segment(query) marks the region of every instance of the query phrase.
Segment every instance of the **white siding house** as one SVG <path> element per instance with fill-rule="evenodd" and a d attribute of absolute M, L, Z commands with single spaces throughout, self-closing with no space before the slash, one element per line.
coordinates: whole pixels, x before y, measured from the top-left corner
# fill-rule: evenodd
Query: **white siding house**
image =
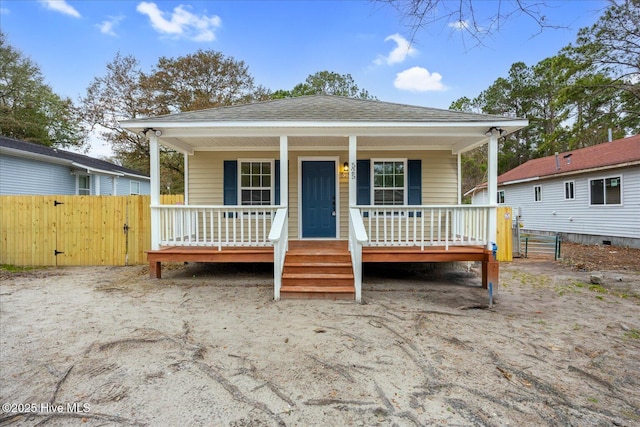
<path fill-rule="evenodd" d="M 519 216 L 519 222 L 524 230 L 561 234 L 565 240 L 588 244 L 599 244 L 608 243 L 619 246 L 640 247 L 640 135 L 630 137 L 530 161 L 499 176 L 497 202 L 514 208 L 514 216 Z M 479 187 L 472 192 L 472 204 L 484 204 L 488 202 L 488 194 L 486 188 Z"/>
<path fill-rule="evenodd" d="M 474 206 L 461 205 L 460 154 L 482 145 L 488 145 L 489 188 L 497 189 L 497 136 L 514 132 L 528 125 L 526 119 L 476 114 L 334 96 L 307 96 L 124 121 L 122 127 L 133 132 L 143 132 L 149 138 L 151 161 L 151 211 L 152 249 L 148 254 L 151 277 L 161 277 L 161 261 L 249 262 L 274 262 L 274 298 L 316 294 L 361 299 L 362 262 L 429 262 L 482 261 L 484 286 L 498 283 L 498 266 L 492 251 L 496 235 L 496 203 Z M 185 204 L 178 207 L 159 204 L 159 149 L 160 144 L 185 155 Z"/>
<path fill-rule="evenodd" d="M 0 195 L 117 195 L 150 194 L 150 178 L 142 173 L 108 162 L 80 154 L 6 137 L 0 137 Z"/>

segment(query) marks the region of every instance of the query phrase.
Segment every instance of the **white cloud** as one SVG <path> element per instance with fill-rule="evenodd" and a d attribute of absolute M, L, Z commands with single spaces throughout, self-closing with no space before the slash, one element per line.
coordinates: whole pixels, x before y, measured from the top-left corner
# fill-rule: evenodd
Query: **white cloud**
<path fill-rule="evenodd" d="M 394 83 L 395 87 L 402 90 L 406 90 L 414 92 L 443 91 L 447 89 L 445 85 L 442 82 L 442 75 L 436 72 L 431 73 L 425 68 L 416 66 L 401 72 L 397 74 Z"/>
<path fill-rule="evenodd" d="M 114 29 L 125 17 L 120 16 L 116 17 L 110 17 L 99 24 L 96 25 L 99 29 L 101 33 L 112 36 L 117 37 Z"/>
<path fill-rule="evenodd" d="M 397 33 L 385 38 L 385 42 L 391 40 L 396 42 L 397 46 L 386 56 L 380 55 L 375 59 L 374 63 L 378 65 L 386 64 L 390 65 L 404 62 L 408 56 L 417 56 L 418 50 L 411 46 L 411 43 L 399 34 Z"/>
<path fill-rule="evenodd" d="M 66 0 L 39 0 L 47 8 L 51 10 L 72 16 L 77 18 L 81 17 L 80 13 L 73 7 L 66 2 Z"/>
<path fill-rule="evenodd" d="M 163 34 L 166 34 L 178 38 L 184 38 L 196 41 L 211 41 L 215 40 L 215 31 L 221 24 L 221 18 L 215 15 L 209 17 L 204 15 L 200 16 L 193 14 L 182 5 L 175 7 L 171 13 L 161 11 L 154 2 L 140 2 L 137 7 L 138 12 L 148 16 L 154 29 Z M 169 15 L 169 19 L 165 18 L 165 15 Z"/>
<path fill-rule="evenodd" d="M 470 28 L 468 21 L 464 20 L 458 20 L 460 21 L 456 21 L 448 23 L 448 27 L 452 28 L 456 30 L 466 30 Z"/>

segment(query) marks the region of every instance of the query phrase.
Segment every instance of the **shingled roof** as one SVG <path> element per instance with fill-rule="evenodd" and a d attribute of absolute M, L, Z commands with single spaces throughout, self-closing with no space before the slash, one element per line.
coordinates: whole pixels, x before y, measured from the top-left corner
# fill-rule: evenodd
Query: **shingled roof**
<path fill-rule="evenodd" d="M 498 177 L 498 184 L 507 184 L 511 182 L 537 178 L 550 177 L 572 173 L 587 171 L 601 168 L 625 165 L 640 164 L 640 134 L 634 136 L 579 149 L 569 151 L 558 154 L 558 164 L 554 155 L 531 160 L 503 174 Z"/>
<path fill-rule="evenodd" d="M 141 172 L 118 165 L 109 162 L 84 155 L 39 144 L 19 140 L 7 137 L 0 136 L 0 152 L 6 153 L 13 152 L 22 152 L 27 155 L 44 156 L 50 158 L 58 163 L 67 163 L 71 166 L 93 170 L 98 170 L 117 175 L 128 175 L 137 177 L 148 178 L 148 175 Z"/>
<path fill-rule="evenodd" d="M 233 106 L 212 108 L 203 110 L 179 113 L 138 120 L 167 123 L 176 122 L 202 122 L 231 121 L 238 122 L 273 121 L 296 122 L 436 122 L 449 123 L 511 121 L 519 121 L 523 119 L 500 116 L 480 114 L 392 103 L 388 102 L 324 95 L 314 95 L 273 100 Z"/>

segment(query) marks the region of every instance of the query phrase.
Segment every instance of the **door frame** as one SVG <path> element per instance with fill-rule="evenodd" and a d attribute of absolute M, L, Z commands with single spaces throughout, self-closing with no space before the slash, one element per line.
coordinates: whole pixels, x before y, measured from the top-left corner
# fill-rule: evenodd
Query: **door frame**
<path fill-rule="evenodd" d="M 298 159 L 298 226 L 298 239 L 319 240 L 329 240 L 338 239 L 340 235 L 340 195 L 339 188 L 340 184 L 339 179 L 339 166 L 340 156 L 299 156 Z M 321 238 L 304 238 L 302 231 L 302 163 L 308 161 L 334 161 L 335 186 L 336 208 L 336 233 L 335 237 Z"/>

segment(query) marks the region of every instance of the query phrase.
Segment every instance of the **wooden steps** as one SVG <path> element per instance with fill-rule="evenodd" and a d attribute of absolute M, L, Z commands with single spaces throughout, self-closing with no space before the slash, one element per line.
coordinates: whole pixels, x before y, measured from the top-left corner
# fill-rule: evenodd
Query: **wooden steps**
<path fill-rule="evenodd" d="M 289 241 L 289 248 L 285 260 L 280 292 L 281 298 L 312 298 L 335 299 L 355 299 L 354 279 L 350 255 L 347 249 L 346 242 L 336 241 Z"/>

